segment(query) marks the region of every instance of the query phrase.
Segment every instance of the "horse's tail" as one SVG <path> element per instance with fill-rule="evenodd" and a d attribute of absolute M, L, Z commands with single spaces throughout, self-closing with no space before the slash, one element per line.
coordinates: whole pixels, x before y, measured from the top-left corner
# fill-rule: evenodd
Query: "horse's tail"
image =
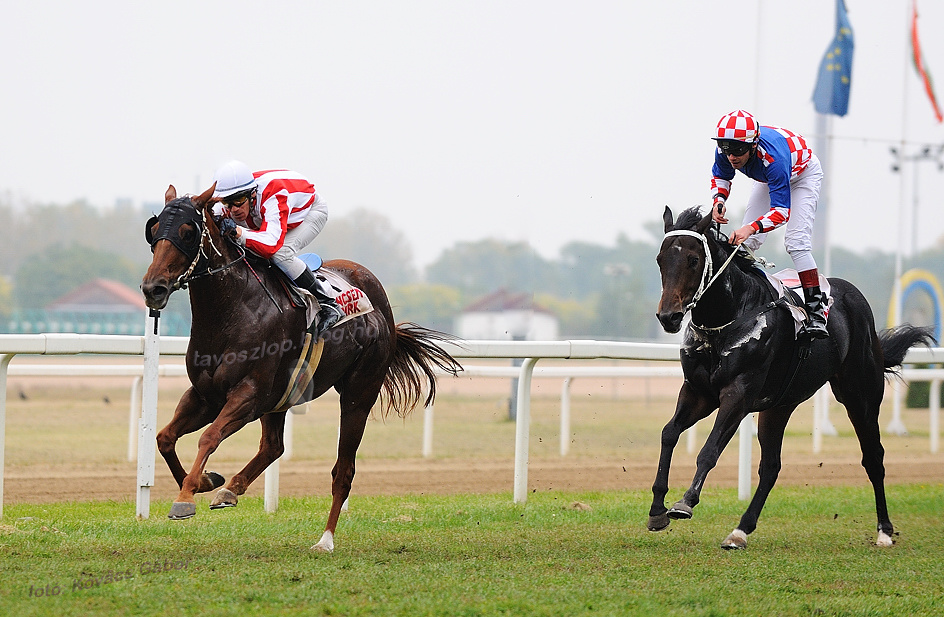
<path fill-rule="evenodd" d="M 933 330 L 929 327 L 919 327 L 906 324 L 885 330 L 879 333 L 879 341 L 882 348 L 884 359 L 884 372 L 890 374 L 897 374 L 898 370 L 910 348 L 919 344 L 929 347 L 936 342 L 932 334 Z"/>
<path fill-rule="evenodd" d="M 436 393 L 436 368 L 453 375 L 462 370 L 461 365 L 448 353 L 439 346 L 437 342 L 454 340 L 455 337 L 411 323 L 402 323 L 397 325 L 395 331 L 396 343 L 394 356 L 383 385 L 385 403 L 384 412 L 394 409 L 401 417 L 409 413 L 419 401 L 424 389 L 424 374 L 428 385 L 428 392 L 425 401 L 426 407 L 434 401 Z"/>

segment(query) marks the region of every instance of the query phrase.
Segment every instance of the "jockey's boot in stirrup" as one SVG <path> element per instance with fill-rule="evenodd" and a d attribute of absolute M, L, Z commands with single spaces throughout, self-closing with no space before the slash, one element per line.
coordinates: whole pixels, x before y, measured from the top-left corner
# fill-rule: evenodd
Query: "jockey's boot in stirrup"
<path fill-rule="evenodd" d="M 805 330 L 810 337 L 815 338 L 828 338 L 829 336 L 826 326 L 825 307 L 825 296 L 818 285 L 817 287 L 803 288 L 805 300 L 805 306 L 808 316 L 808 320 L 805 326 Z"/>
<path fill-rule="evenodd" d="M 296 285 L 311 292 L 319 303 L 317 333 L 318 337 L 326 330 L 337 323 L 345 314 L 335 300 L 325 290 L 325 283 L 316 277 L 311 270 L 307 269 L 297 278 L 293 280 Z"/>

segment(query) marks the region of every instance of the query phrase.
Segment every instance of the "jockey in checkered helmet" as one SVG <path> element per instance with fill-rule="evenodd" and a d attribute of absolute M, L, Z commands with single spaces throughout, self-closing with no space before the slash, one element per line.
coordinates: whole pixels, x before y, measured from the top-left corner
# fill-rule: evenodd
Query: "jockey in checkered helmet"
<path fill-rule="evenodd" d="M 784 226 L 785 248 L 793 261 L 803 289 L 808 319 L 805 330 L 812 338 L 827 338 L 828 332 L 826 326 L 827 300 L 820 287 L 818 271 L 812 252 L 812 233 L 823 174 L 819 161 L 801 134 L 778 127 L 760 125 L 753 115 L 743 110 L 737 110 L 724 115 L 717 123 L 713 139 L 716 143 L 711 182 L 713 220 L 720 224 L 727 224 L 725 203 L 729 196 L 736 171 L 756 181 L 748 198 L 742 224 L 730 234 L 730 243 L 737 245 L 743 244 L 752 251 L 759 248 L 770 231 Z"/>

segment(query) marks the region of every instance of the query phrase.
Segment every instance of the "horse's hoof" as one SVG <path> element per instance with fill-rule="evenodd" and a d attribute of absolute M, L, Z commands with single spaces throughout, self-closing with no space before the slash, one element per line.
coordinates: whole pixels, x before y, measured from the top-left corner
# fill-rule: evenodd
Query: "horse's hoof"
<path fill-rule="evenodd" d="M 333 534 L 326 530 L 319 542 L 311 547 L 311 550 L 318 552 L 328 553 L 332 553 L 334 549 Z"/>
<path fill-rule="evenodd" d="M 670 519 L 683 520 L 691 519 L 693 515 L 693 508 L 682 501 L 679 501 L 668 510 L 667 515 Z"/>
<path fill-rule="evenodd" d="M 228 507 L 235 507 L 238 502 L 238 496 L 233 492 L 226 488 L 221 488 L 217 493 L 209 507 L 211 509 L 220 509 Z"/>
<path fill-rule="evenodd" d="M 741 529 L 736 529 L 721 543 L 721 548 L 728 550 L 742 550 L 747 548 L 747 536 Z"/>
<path fill-rule="evenodd" d="M 671 522 L 671 521 L 666 513 L 656 516 L 649 516 L 647 527 L 649 531 L 656 532 L 668 528 Z"/>
<path fill-rule="evenodd" d="M 188 502 L 175 502 L 172 506 L 167 518 L 174 520 L 181 520 L 190 518 L 194 516 L 196 512 L 196 504 Z"/>
<path fill-rule="evenodd" d="M 879 531 L 876 543 L 876 546 L 885 548 L 890 547 L 894 545 L 894 541 L 891 536 L 890 536 L 883 531 Z"/>
<path fill-rule="evenodd" d="M 220 487 L 225 483 L 225 478 L 219 473 L 211 471 L 207 471 L 202 474 L 201 478 L 201 482 L 197 492 L 208 492 Z"/>

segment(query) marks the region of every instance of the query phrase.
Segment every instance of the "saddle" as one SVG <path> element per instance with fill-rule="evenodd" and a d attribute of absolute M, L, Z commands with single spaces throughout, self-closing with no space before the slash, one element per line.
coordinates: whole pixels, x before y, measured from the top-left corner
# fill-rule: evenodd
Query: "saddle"
<path fill-rule="evenodd" d="M 346 316 L 336 323 L 334 327 L 373 310 L 372 303 L 364 292 L 339 275 L 329 270 L 321 269 L 323 261 L 317 254 L 307 253 L 298 255 L 319 279 L 327 283 L 328 293 L 334 298 Z M 268 269 L 272 271 L 284 294 L 294 308 L 306 309 L 307 314 L 307 327 L 311 331 L 319 307 L 317 301 L 307 290 L 297 287 L 286 273 L 266 259 L 247 251 L 246 257 L 252 267 L 261 270 Z"/>

